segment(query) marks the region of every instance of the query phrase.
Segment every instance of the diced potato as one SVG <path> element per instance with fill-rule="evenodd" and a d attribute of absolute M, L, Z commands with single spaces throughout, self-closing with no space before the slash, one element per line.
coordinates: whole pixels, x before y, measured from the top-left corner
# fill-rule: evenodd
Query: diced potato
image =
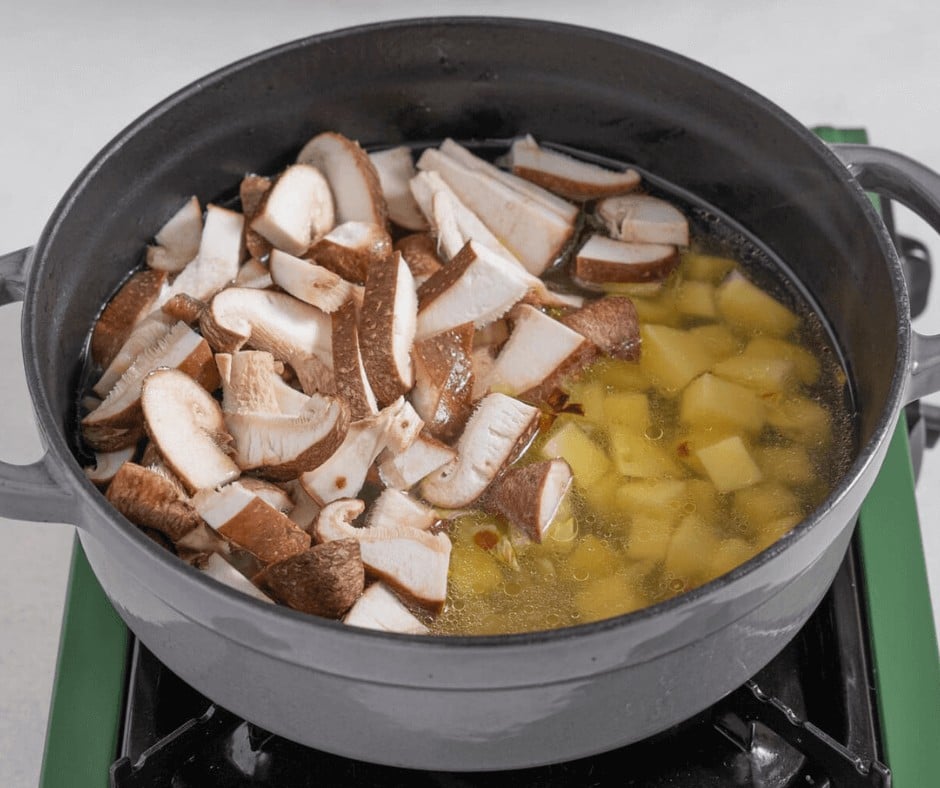
<path fill-rule="evenodd" d="M 666 574 L 673 578 L 683 580 L 687 586 L 707 573 L 709 556 L 713 555 L 719 546 L 719 539 L 712 528 L 699 515 L 691 514 L 682 519 L 672 536 L 666 554 L 664 567 Z"/>
<path fill-rule="evenodd" d="M 663 281 L 654 281 L 650 282 L 612 282 L 602 283 L 601 287 L 605 294 L 627 296 L 633 298 L 639 297 L 646 298 L 652 298 L 656 296 L 664 289 L 665 285 Z"/>
<path fill-rule="evenodd" d="M 676 307 L 675 291 L 666 288 L 654 298 L 632 297 L 641 325 L 647 323 L 678 327 L 681 321 L 681 316 Z"/>
<path fill-rule="evenodd" d="M 561 458 L 566 460 L 572 469 L 575 483 L 582 488 L 588 488 L 608 473 L 610 469 L 610 463 L 604 450 L 590 438 L 575 423 L 565 420 L 553 433 L 542 447 L 541 453 L 546 459 Z"/>
<path fill-rule="evenodd" d="M 715 301 L 715 289 L 713 285 L 707 282 L 695 281 L 686 281 L 681 284 L 678 290 L 675 302 L 676 307 L 681 313 L 695 317 L 714 318 L 717 313 Z"/>
<path fill-rule="evenodd" d="M 583 622 L 593 621 L 627 613 L 646 606 L 646 599 L 625 579 L 617 574 L 592 582 L 582 591 L 577 594 L 575 602 Z"/>
<path fill-rule="evenodd" d="M 828 410 L 818 402 L 809 398 L 794 396 L 775 402 L 768 403 L 766 410 L 768 423 L 786 437 L 807 446 L 821 446 L 827 444 L 831 436 L 831 422 Z"/>
<path fill-rule="evenodd" d="M 748 487 L 761 481 L 762 477 L 761 471 L 753 459 L 740 436 L 732 436 L 712 445 L 697 450 L 696 454 L 701 461 L 707 474 L 719 492 L 730 492 Z"/>
<path fill-rule="evenodd" d="M 690 252 L 684 252 L 681 257 L 680 270 L 683 276 L 688 279 L 706 281 L 714 283 L 720 282 L 735 266 L 735 261 L 729 258 Z"/>
<path fill-rule="evenodd" d="M 634 517 L 630 525 L 629 536 L 625 553 L 630 559 L 660 561 L 665 557 L 677 520 L 676 518 L 668 518 L 651 514 L 639 514 Z"/>
<path fill-rule="evenodd" d="M 754 433 L 758 432 L 764 424 L 765 416 L 765 406 L 754 390 L 723 379 L 706 372 L 688 385 L 682 395 L 680 409 L 680 420 L 684 423 L 699 427 L 728 426 Z"/>
<path fill-rule="evenodd" d="M 686 505 L 688 509 L 687 513 L 696 513 L 707 521 L 714 522 L 717 516 L 720 506 L 718 496 L 718 492 L 712 483 L 704 479 L 689 479 L 686 483 Z"/>
<path fill-rule="evenodd" d="M 796 445 L 792 446 L 767 446 L 757 447 L 754 451 L 755 460 L 765 476 L 770 479 L 782 482 L 789 485 L 807 485 L 812 483 L 819 474 L 806 448 Z"/>
<path fill-rule="evenodd" d="M 738 490 L 734 493 L 733 511 L 747 523 L 750 528 L 756 530 L 761 523 L 788 517 L 800 517 L 801 509 L 799 498 L 787 487 L 777 482 L 768 481 Z"/>
<path fill-rule="evenodd" d="M 821 365 L 818 359 L 808 350 L 793 343 L 771 337 L 760 336 L 752 339 L 744 349 L 743 355 L 754 358 L 785 360 L 793 361 L 795 374 L 800 382 L 806 385 L 812 385 L 816 383 L 821 373 Z"/>
<path fill-rule="evenodd" d="M 567 559 L 569 568 L 576 580 L 598 579 L 614 573 L 622 560 L 617 551 L 605 543 L 594 534 L 586 534 Z"/>
<path fill-rule="evenodd" d="M 761 524 L 757 531 L 757 550 L 763 550 L 773 544 L 790 531 L 804 519 L 799 516 L 793 515 L 784 517 L 765 523 Z"/>
<path fill-rule="evenodd" d="M 702 340 L 686 331 L 679 330 L 665 325 L 650 324 L 642 326 L 640 330 L 643 350 L 639 364 L 657 387 L 667 394 L 673 394 L 679 391 L 694 378 L 709 369 L 715 360 Z"/>
<path fill-rule="evenodd" d="M 714 365 L 712 372 L 723 379 L 755 389 L 759 394 L 772 393 L 780 393 L 786 390 L 794 380 L 794 362 L 788 359 L 776 358 L 763 358 L 745 355 L 739 355 L 722 360 Z"/>
<path fill-rule="evenodd" d="M 461 545 L 459 549 L 455 549 L 452 553 L 449 570 L 448 581 L 458 595 L 481 595 L 490 593 L 496 589 L 502 581 L 502 572 L 497 562 L 492 555 L 477 547 L 469 545 Z"/>
<path fill-rule="evenodd" d="M 742 276 L 734 276 L 725 281 L 717 290 L 717 301 L 719 312 L 730 323 L 749 332 L 762 332 L 778 337 L 786 336 L 794 330 L 799 322 L 797 316 L 789 309 Z"/>
<path fill-rule="evenodd" d="M 686 467 L 701 476 L 707 476 L 705 468 L 698 456 L 698 450 L 714 444 L 720 441 L 738 434 L 737 430 L 728 425 L 702 427 L 698 426 L 685 429 L 674 439 L 672 454 Z"/>
<path fill-rule="evenodd" d="M 688 481 L 679 479 L 629 479 L 620 483 L 617 489 L 616 498 L 620 507 L 624 512 L 632 514 L 641 513 L 656 513 L 662 518 L 674 520 L 679 513 L 688 493 Z"/>
<path fill-rule="evenodd" d="M 620 506 L 618 500 L 618 490 L 624 479 L 611 469 L 609 473 L 581 491 L 584 498 L 593 510 L 602 516 L 616 520 L 619 519 Z"/>
<path fill-rule="evenodd" d="M 584 418 L 598 425 L 605 426 L 605 419 L 604 404 L 607 397 L 604 386 L 595 380 L 581 384 L 573 390 L 569 398 L 569 404 L 577 403 L 581 406 Z"/>
<path fill-rule="evenodd" d="M 614 425 L 622 425 L 630 428 L 641 434 L 646 433 L 650 425 L 650 411 L 648 398 L 645 393 L 633 392 L 615 392 L 606 395 L 603 400 L 603 416 L 607 424 Z"/>
<path fill-rule="evenodd" d="M 756 547 L 743 539 L 735 538 L 723 539 L 710 558 L 708 576 L 712 578 L 718 577 L 734 569 L 747 561 L 758 552 Z"/>
<path fill-rule="evenodd" d="M 624 476 L 642 478 L 680 477 L 684 475 L 682 468 L 670 455 L 669 451 L 660 443 L 652 440 L 628 427 L 615 426 L 610 429 L 610 456 L 618 472 Z"/>
<path fill-rule="evenodd" d="M 727 326 L 720 324 L 708 324 L 689 328 L 688 333 L 702 343 L 708 353 L 717 361 L 731 356 L 738 352 L 740 341 Z"/>

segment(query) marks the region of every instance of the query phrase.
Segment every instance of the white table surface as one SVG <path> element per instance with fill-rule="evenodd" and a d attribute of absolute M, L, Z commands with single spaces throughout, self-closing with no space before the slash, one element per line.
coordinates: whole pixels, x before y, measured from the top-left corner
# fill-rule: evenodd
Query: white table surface
<path fill-rule="evenodd" d="M 686 54 L 750 85 L 807 124 L 865 125 L 873 142 L 898 150 L 940 170 L 940 46 L 940 6 L 913 0 L 866 2 L 674 2 L 647 0 L 584 3 L 540 2 L 293 2 L 289 0 L 206 2 L 172 0 L 144 3 L 92 0 L 76 3 L 35 0 L 31 3 L 3 3 L 0 19 L 0 253 L 33 244 L 62 193 L 96 151 L 132 119 L 171 92 L 207 72 L 253 52 L 309 34 L 379 19 L 444 14 L 490 14 L 546 18 L 608 29 Z M 38 525 L 0 520 L 3 568 L 0 572 L 0 787 L 34 786 L 38 783 L 73 528 L 66 525 Z M 7 403 L 0 417 L 0 459 L 28 463 L 42 455 L 21 370 L 18 305 L 0 310 L 0 401 Z M 940 614 L 940 450 L 926 458 L 918 493 L 936 619 Z M 927 241 L 940 261 L 940 243 L 918 219 L 902 214 L 900 228 Z M 935 289 L 927 314 L 914 324 L 922 332 L 940 332 L 940 298 Z"/>

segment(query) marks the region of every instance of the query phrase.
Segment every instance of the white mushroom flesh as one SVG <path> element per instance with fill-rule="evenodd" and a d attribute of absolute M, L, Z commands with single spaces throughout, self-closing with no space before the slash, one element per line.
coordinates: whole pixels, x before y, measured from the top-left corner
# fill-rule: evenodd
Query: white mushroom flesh
<path fill-rule="evenodd" d="M 428 628 L 408 610 L 408 609 L 384 583 L 377 582 L 370 585 L 342 620 L 348 625 L 388 632 L 394 632 L 406 634 L 428 634 Z"/>
<path fill-rule="evenodd" d="M 295 297 L 306 303 L 316 307 L 329 314 L 337 310 L 348 300 L 352 298 L 357 286 L 345 280 L 337 274 L 323 267 L 275 249 L 271 253 L 269 261 L 270 275 L 274 283 Z"/>
<path fill-rule="evenodd" d="M 667 201 L 647 195 L 639 194 L 629 194 L 605 199 L 598 203 L 596 210 L 598 215 L 605 223 L 613 238 L 624 241 L 655 244 L 672 244 L 686 247 L 689 242 L 689 230 L 688 221 L 680 210 Z"/>
<path fill-rule="evenodd" d="M 263 236 L 276 248 L 293 255 L 302 254 L 314 240 L 332 229 L 334 222 L 334 206 L 330 187 L 323 175 L 317 168 L 306 164 L 297 164 L 286 168 L 265 197 L 259 212 L 251 223 L 251 229 Z"/>
<path fill-rule="evenodd" d="M 183 269 L 198 253 L 203 226 L 202 210 L 196 197 L 192 196 L 174 214 L 155 235 L 156 245 L 147 248 L 147 263 L 150 268 L 175 273 Z"/>
<path fill-rule="evenodd" d="M 378 174 L 383 193 L 388 207 L 389 218 L 398 225 L 407 229 L 418 231 L 427 229 L 427 223 L 417 205 L 409 188 L 409 182 L 415 175 L 415 170 L 410 149 L 404 145 L 383 151 L 368 154 Z"/>

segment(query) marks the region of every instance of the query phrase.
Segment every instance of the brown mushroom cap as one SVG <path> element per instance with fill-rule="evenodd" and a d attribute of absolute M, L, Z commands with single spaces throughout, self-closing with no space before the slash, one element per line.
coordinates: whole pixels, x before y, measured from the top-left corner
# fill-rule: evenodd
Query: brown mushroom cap
<path fill-rule="evenodd" d="M 175 542 L 191 531 L 203 521 L 176 483 L 158 471 L 126 461 L 117 472 L 108 488 L 106 496 L 110 503 L 129 520 L 139 526 L 157 530 Z"/>
<path fill-rule="evenodd" d="M 560 319 L 562 323 L 581 334 L 610 357 L 631 361 L 639 360 L 641 342 L 638 317 L 634 303 L 626 296 L 609 296 L 594 301 Z"/>
<path fill-rule="evenodd" d="M 417 299 L 413 277 L 401 254 L 396 252 L 390 258 L 373 264 L 368 271 L 363 304 L 359 318 L 362 360 L 370 384 L 380 406 L 386 406 L 411 389 L 414 379 L 411 352 L 415 334 L 417 315 Z"/>
<path fill-rule="evenodd" d="M 274 184 L 270 178 L 254 174 L 248 174 L 242 180 L 239 187 L 239 197 L 244 218 L 244 244 L 249 254 L 255 258 L 261 258 L 270 253 L 272 247 L 268 240 L 251 228 L 251 224 L 263 204 L 265 196 Z"/>
<path fill-rule="evenodd" d="M 357 221 L 347 221 L 339 225 L 313 245 L 305 256 L 321 266 L 352 282 L 360 284 L 364 283 L 369 269 L 375 263 L 388 257 L 392 250 L 392 240 L 382 224 Z"/>
<path fill-rule="evenodd" d="M 571 469 L 567 462 L 561 459 L 551 459 L 515 468 L 510 468 L 491 486 L 486 495 L 485 508 L 502 516 L 519 529 L 534 542 L 541 542 L 542 538 L 555 516 L 564 497 L 570 488 L 573 477 Z"/>
<path fill-rule="evenodd" d="M 340 618 L 346 613 L 364 591 L 365 573 L 358 540 L 353 539 L 342 539 L 317 545 L 303 552 L 269 566 L 254 579 L 257 584 L 268 591 L 277 599 L 292 608 L 304 612 L 329 618 Z"/>
<path fill-rule="evenodd" d="M 167 279 L 166 271 L 144 270 L 135 273 L 121 287 L 104 308 L 95 325 L 91 338 L 90 349 L 94 362 L 102 367 L 108 367 L 130 334 L 134 326 L 150 313 Z"/>
<path fill-rule="evenodd" d="M 408 265 L 418 287 L 429 277 L 441 268 L 443 263 L 437 252 L 437 243 L 429 233 L 414 233 L 403 237 L 394 243 L 394 250 L 400 252 Z"/>
<path fill-rule="evenodd" d="M 191 326 L 197 325 L 207 306 L 206 303 L 187 294 L 176 294 L 161 306 L 161 311 L 174 321 L 181 321 Z"/>
<path fill-rule="evenodd" d="M 350 299 L 332 315 L 332 342 L 335 389 L 338 396 L 345 400 L 349 407 L 352 420 L 357 421 L 376 414 L 379 410 L 375 395 L 369 382 L 363 363 L 360 345 L 359 330 L 359 311 L 354 301 Z"/>
<path fill-rule="evenodd" d="M 627 283 L 656 281 L 664 279 L 678 266 L 679 256 L 677 247 L 669 245 L 618 241 L 595 234 L 591 236 L 576 255 L 574 278 L 586 287 L 611 282 Z"/>
<path fill-rule="evenodd" d="M 152 372 L 144 379 L 140 399 L 147 432 L 166 464 L 181 481 L 190 493 L 203 489 L 214 488 L 232 481 L 240 476 L 240 469 L 227 454 L 226 447 L 231 439 L 227 432 L 221 408 L 211 395 L 185 372 L 175 369 L 162 368 Z"/>
<path fill-rule="evenodd" d="M 450 441 L 456 438 L 462 430 L 473 409 L 473 380 L 472 347 L 474 339 L 473 323 L 466 323 L 453 329 L 416 342 L 414 346 L 415 382 L 412 397 L 415 408 L 432 434 L 441 440 Z"/>

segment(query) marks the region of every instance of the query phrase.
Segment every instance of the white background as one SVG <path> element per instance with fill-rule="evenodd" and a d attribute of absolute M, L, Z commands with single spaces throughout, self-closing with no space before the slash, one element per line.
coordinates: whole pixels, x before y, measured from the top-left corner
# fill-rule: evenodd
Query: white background
<path fill-rule="evenodd" d="M 148 3 L 94 1 L 13 3 L 3 0 L 0 11 L 0 253 L 33 244 L 63 191 L 97 150 L 132 119 L 171 92 L 207 72 L 260 49 L 325 30 L 387 18 L 445 14 L 491 14 L 547 18 L 608 29 L 686 54 L 734 77 L 761 92 L 806 124 L 865 125 L 873 142 L 902 152 L 940 170 L 940 46 L 940 7 L 922 0 L 885 0 L 881 3 L 792 0 L 777 3 L 685 2 L 654 0 L 571 2 L 334 2 L 153 0 Z M 38 782 L 73 528 L 62 525 L 34 525 L 0 520 L 0 787 L 36 786 Z M 21 369 L 17 305 L 0 310 L 0 437 L 0 459 L 25 463 L 41 456 Z M 918 490 L 936 615 L 940 607 L 940 449 L 926 463 Z M 940 244 L 921 222 L 905 216 L 901 228 L 926 240 L 940 260 Z M 940 297 L 934 293 L 928 315 L 915 323 L 918 330 L 940 332 Z"/>

